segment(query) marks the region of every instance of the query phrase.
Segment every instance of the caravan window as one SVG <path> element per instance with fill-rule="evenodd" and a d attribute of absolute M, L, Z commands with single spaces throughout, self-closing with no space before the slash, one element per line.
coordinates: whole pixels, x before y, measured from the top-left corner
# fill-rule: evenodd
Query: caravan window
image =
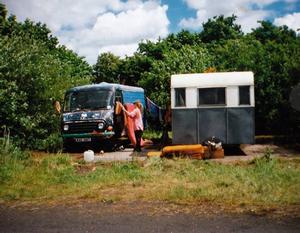
<path fill-rule="evenodd" d="M 239 104 L 242 105 L 250 105 L 250 86 L 239 86 Z"/>
<path fill-rule="evenodd" d="M 198 105 L 225 105 L 225 88 L 201 88 L 199 89 L 198 90 Z"/>
<path fill-rule="evenodd" d="M 177 107 L 181 107 L 186 105 L 186 99 L 185 88 L 175 88 L 175 106 Z"/>

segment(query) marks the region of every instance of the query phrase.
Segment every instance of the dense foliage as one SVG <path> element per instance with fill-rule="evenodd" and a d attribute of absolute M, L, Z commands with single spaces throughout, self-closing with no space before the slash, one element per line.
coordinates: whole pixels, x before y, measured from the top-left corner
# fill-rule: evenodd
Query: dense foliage
<path fill-rule="evenodd" d="M 117 75 L 122 74 L 122 82 L 128 84 L 134 84 L 142 86 L 147 92 L 148 96 L 161 106 L 168 104 L 170 96 L 170 75 L 177 73 L 189 73 L 211 71 L 253 71 L 255 76 L 256 128 L 257 133 L 292 134 L 299 132 L 299 125 L 300 113 L 290 108 L 289 97 L 291 90 L 300 80 L 300 37 L 292 30 L 285 26 L 278 27 L 267 21 L 260 22 L 260 26 L 247 34 L 243 34 L 240 25 L 235 24 L 236 16 L 229 17 L 219 16 L 208 20 L 203 26 L 203 30 L 199 32 L 182 31 L 176 34 L 170 34 L 166 39 L 161 39 L 156 42 L 146 41 L 139 44 L 138 50 L 132 57 L 120 58 L 114 57 L 114 72 L 109 72 L 111 68 L 102 66 L 102 71 L 106 75 L 96 77 L 98 81 L 105 80 L 109 77 L 115 77 L 114 80 L 118 80 Z M 98 67 L 106 62 L 107 56 L 102 53 L 93 69 L 98 73 Z"/>
<path fill-rule="evenodd" d="M 0 4 L 0 106 L 0 123 L 3 131 L 4 127 L 8 129 L 11 135 L 18 144 L 23 147 L 38 149 L 55 150 L 60 142 L 59 135 L 59 116 L 54 112 L 53 104 L 55 100 L 62 100 L 64 91 L 69 87 L 90 82 L 91 76 L 91 67 L 80 57 L 73 52 L 58 44 L 58 40 L 50 34 L 50 30 L 44 25 L 27 20 L 23 23 L 17 22 L 14 16 L 6 18 L 6 10 L 4 6 Z"/>

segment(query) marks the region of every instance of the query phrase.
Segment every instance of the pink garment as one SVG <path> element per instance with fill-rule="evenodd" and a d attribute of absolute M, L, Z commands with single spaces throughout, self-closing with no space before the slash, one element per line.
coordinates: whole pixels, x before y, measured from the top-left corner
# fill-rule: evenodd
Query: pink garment
<path fill-rule="evenodd" d="M 134 131 L 139 130 L 144 130 L 143 123 L 142 115 L 139 109 L 138 108 L 134 108 L 134 110 L 132 112 L 128 113 L 129 117 L 133 119 L 134 123 Z"/>
<path fill-rule="evenodd" d="M 133 145 L 135 146 L 136 144 L 136 140 L 134 131 L 135 123 L 134 124 L 135 119 L 129 116 L 130 114 L 130 112 L 134 111 L 135 107 L 132 103 L 127 103 L 126 105 L 125 103 L 125 108 L 128 110 L 123 113 L 126 113 L 124 117 L 125 117 L 126 121 L 125 120 L 125 125 L 127 129 L 127 133 L 128 137 Z M 141 146 L 145 145 L 144 144 L 144 142 L 142 138 L 141 140 Z M 132 115 L 134 115 L 133 113 Z"/>

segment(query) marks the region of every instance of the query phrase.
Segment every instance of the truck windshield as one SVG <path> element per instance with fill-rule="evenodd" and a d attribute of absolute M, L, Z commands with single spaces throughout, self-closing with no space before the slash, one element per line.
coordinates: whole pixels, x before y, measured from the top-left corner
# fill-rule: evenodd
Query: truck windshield
<path fill-rule="evenodd" d="M 66 94 L 65 99 L 64 108 L 64 112 L 74 111 L 87 110 L 91 110 L 106 109 L 110 107 L 112 103 L 111 104 L 112 98 L 112 91 L 106 90 L 85 90 L 83 91 L 77 91 L 71 92 Z"/>

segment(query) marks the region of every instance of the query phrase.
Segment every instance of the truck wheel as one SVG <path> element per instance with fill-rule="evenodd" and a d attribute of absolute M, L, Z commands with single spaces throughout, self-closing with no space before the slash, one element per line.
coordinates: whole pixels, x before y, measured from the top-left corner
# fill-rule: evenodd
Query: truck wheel
<path fill-rule="evenodd" d="M 64 140 L 63 145 L 63 152 L 70 152 L 72 148 L 72 146 L 69 142 L 65 142 Z"/>
<path fill-rule="evenodd" d="M 105 151 L 109 151 L 110 152 L 115 151 L 116 147 L 116 141 L 113 139 L 106 139 L 108 140 L 104 140 L 103 143 L 103 147 Z"/>

